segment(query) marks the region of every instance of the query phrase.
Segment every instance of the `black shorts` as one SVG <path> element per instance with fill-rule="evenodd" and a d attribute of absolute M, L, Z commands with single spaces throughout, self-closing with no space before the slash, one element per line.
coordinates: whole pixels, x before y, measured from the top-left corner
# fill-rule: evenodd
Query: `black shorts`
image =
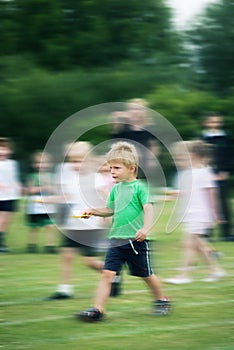
<path fill-rule="evenodd" d="M 13 212 L 17 210 L 17 200 L 0 200 L 0 211 L 11 212 Z"/>
<path fill-rule="evenodd" d="M 133 240 L 129 243 L 122 245 L 116 246 L 116 243 L 108 249 L 105 260 L 104 266 L 104 270 L 108 270 L 118 272 L 120 272 L 122 268 L 125 263 L 128 265 L 129 271 L 131 275 L 139 277 L 147 277 L 153 274 L 153 272 L 150 260 L 150 256 L 149 241 L 146 240 L 142 242 L 138 242 Z"/>
<path fill-rule="evenodd" d="M 27 225 L 30 227 L 42 227 L 54 224 L 50 217 L 47 213 L 42 213 L 44 214 L 27 214 Z"/>
<path fill-rule="evenodd" d="M 100 254 L 100 247 L 99 242 L 102 242 L 101 238 L 102 239 L 105 233 L 105 230 L 101 229 L 97 229 L 93 230 L 70 230 L 65 232 L 62 237 L 61 247 L 77 248 L 81 253 L 84 256 L 94 256 L 98 255 L 99 252 Z"/>

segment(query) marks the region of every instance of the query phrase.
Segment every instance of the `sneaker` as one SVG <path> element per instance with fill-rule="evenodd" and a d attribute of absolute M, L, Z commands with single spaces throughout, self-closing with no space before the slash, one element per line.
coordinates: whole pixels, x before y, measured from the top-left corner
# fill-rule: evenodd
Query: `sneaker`
<path fill-rule="evenodd" d="M 223 270 L 219 270 L 217 271 L 201 281 L 208 282 L 215 282 L 219 280 L 221 278 L 226 276 L 228 274 Z"/>
<path fill-rule="evenodd" d="M 118 274 L 117 274 L 112 281 L 110 295 L 110 297 L 116 297 L 121 294 L 122 282 L 122 277 Z"/>
<path fill-rule="evenodd" d="M 104 315 L 104 314 L 100 312 L 97 308 L 91 308 L 80 312 L 76 314 L 75 313 L 75 317 L 81 319 L 82 321 L 89 322 L 97 322 L 102 320 Z"/>
<path fill-rule="evenodd" d="M 158 300 L 154 302 L 153 309 L 153 314 L 159 316 L 165 316 L 169 314 L 171 309 L 171 304 L 170 300 L 166 297 L 161 300 Z"/>
<path fill-rule="evenodd" d="M 176 278 L 172 278 L 164 279 L 163 281 L 170 284 L 175 284 L 179 285 L 180 284 L 184 284 L 191 283 L 192 281 L 192 279 L 188 278 L 178 277 L 174 277 Z"/>
<path fill-rule="evenodd" d="M 68 294 L 60 292 L 55 292 L 55 293 L 50 296 L 51 297 L 46 298 L 46 300 L 50 301 L 55 300 L 59 300 L 72 299 L 73 297 L 73 295 Z"/>

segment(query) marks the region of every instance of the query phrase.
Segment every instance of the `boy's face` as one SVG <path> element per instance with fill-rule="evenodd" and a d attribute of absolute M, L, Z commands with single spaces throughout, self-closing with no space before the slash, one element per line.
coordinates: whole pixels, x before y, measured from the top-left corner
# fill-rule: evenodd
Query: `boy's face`
<path fill-rule="evenodd" d="M 222 126 L 222 118 L 219 116 L 210 116 L 209 118 L 208 116 L 204 123 L 205 127 L 206 127 L 211 130 L 216 130 L 221 128 Z"/>
<path fill-rule="evenodd" d="M 117 183 L 122 182 L 126 182 L 133 181 L 135 178 L 135 166 L 128 166 L 124 165 L 121 161 L 111 161 L 110 163 L 109 161 L 110 171 L 111 175 L 115 182 Z"/>

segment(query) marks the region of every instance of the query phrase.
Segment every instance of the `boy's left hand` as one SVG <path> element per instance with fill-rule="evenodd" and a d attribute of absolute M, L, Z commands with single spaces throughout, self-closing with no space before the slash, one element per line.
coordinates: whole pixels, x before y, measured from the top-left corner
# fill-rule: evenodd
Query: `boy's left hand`
<path fill-rule="evenodd" d="M 145 240 L 147 236 L 147 234 L 145 230 L 144 229 L 140 229 L 136 234 L 135 239 L 136 237 L 136 241 L 141 242 Z"/>

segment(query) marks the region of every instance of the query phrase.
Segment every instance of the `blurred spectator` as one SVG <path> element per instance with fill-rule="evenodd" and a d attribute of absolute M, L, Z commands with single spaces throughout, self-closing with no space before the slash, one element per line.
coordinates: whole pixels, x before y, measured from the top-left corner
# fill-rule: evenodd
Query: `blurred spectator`
<path fill-rule="evenodd" d="M 150 129 L 151 121 L 149 114 L 149 110 L 147 107 L 147 103 L 144 99 L 136 98 L 128 101 L 127 106 L 127 110 L 123 112 L 113 112 L 112 117 L 113 128 L 111 137 L 115 138 L 124 139 L 129 141 L 133 141 L 136 148 L 138 152 L 140 161 L 139 160 L 138 178 L 141 179 L 153 180 L 154 176 L 155 164 L 155 159 L 153 159 L 159 155 L 159 145 L 157 139 L 150 133 Z"/>
<path fill-rule="evenodd" d="M 125 132 L 126 133 L 127 133 L 129 129 L 129 125 L 128 124 L 129 120 L 129 116 L 127 111 L 116 111 L 111 114 L 110 119 L 111 124 L 112 128 L 111 133 L 112 138 L 126 138 Z"/>
<path fill-rule="evenodd" d="M 21 187 L 19 179 L 18 162 L 10 158 L 12 151 L 12 143 L 9 138 L 1 137 L 0 140 L 0 252 L 7 252 L 8 250 L 5 240 L 5 235 L 8 229 L 11 222 L 13 212 L 16 211 L 17 206 L 17 201 L 20 197 Z"/>
<path fill-rule="evenodd" d="M 231 161 L 232 163 L 231 147 L 230 138 L 226 131 L 223 130 L 223 117 L 216 112 L 210 112 L 206 114 L 203 124 L 204 128 L 202 132 L 202 140 L 211 145 L 212 145 L 213 154 L 212 161 L 212 167 L 215 175 L 215 179 L 217 184 L 219 196 L 219 201 L 222 217 L 222 221 L 219 226 L 221 231 L 221 239 L 227 241 L 234 241 L 234 238 L 232 230 L 232 223 L 231 216 L 232 218 L 231 207 L 229 197 L 230 192 L 228 187 L 228 183 L 229 173 L 232 167 Z M 212 229 L 210 232 L 210 236 L 212 236 Z"/>
<path fill-rule="evenodd" d="M 53 181 L 51 169 L 51 157 L 43 151 L 36 151 L 32 157 L 32 167 L 33 171 L 27 176 L 26 187 L 27 202 L 26 207 L 26 222 L 30 229 L 28 240 L 27 249 L 28 253 L 38 253 L 38 230 L 43 227 L 46 235 L 45 252 L 48 253 L 56 253 L 56 233 L 55 226 L 52 220 L 52 216 L 55 214 L 56 210 L 55 204 L 49 203 L 54 195 Z"/>
<path fill-rule="evenodd" d="M 209 158 L 207 145 L 200 140 L 178 143 L 174 149 L 177 166 L 181 169 L 179 179 L 179 194 L 182 206 L 182 215 L 180 215 L 184 225 L 184 238 L 183 243 L 184 247 L 182 273 L 178 277 L 166 279 L 165 282 L 175 284 L 184 284 L 193 281 L 189 276 L 189 272 L 194 262 L 194 258 L 200 255 L 209 267 L 211 275 L 203 280 L 207 282 L 213 282 L 226 275 L 217 262 L 215 258 L 211 253 L 211 247 L 206 239 L 207 229 L 214 226 L 219 218 L 216 197 L 216 187 L 211 170 L 207 165 L 207 161 Z M 190 160 L 187 153 L 184 152 L 186 146 L 189 152 Z M 191 168 L 190 166 L 191 159 Z"/>
<path fill-rule="evenodd" d="M 98 165 L 97 163 L 98 168 L 97 172 L 101 178 L 103 183 L 103 186 L 100 191 L 102 197 L 104 201 L 106 201 L 109 195 L 110 191 L 114 185 L 115 183 L 111 175 L 109 163 L 108 165 L 107 161 L 106 156 L 101 156 L 97 159 Z"/>

